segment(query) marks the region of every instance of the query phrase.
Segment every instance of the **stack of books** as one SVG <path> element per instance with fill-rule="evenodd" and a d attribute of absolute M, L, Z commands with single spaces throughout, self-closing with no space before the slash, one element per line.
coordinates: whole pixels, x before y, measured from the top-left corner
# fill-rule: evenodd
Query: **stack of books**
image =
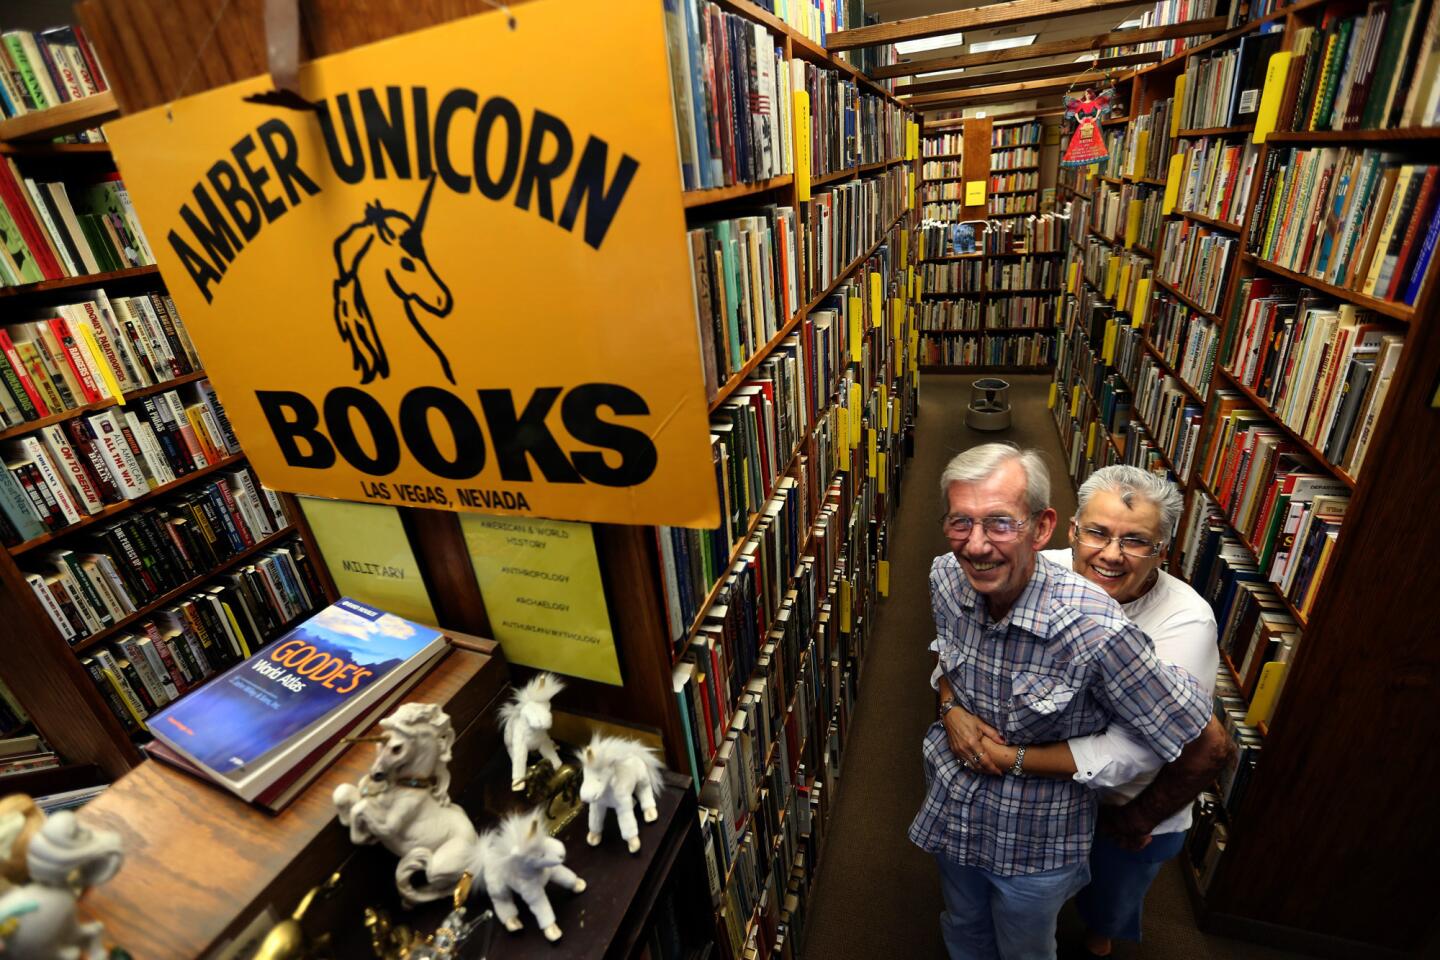
<path fill-rule="evenodd" d="M 62 26 L 38 32 L 15 30 L 5 32 L 0 47 L 0 106 L 6 118 L 15 117 L 93 95 L 108 89 L 108 83 L 92 46 L 80 27 Z"/>
<path fill-rule="evenodd" d="M 154 264 L 154 257 L 119 174 L 110 174 L 85 183 L 43 182 L 24 176 L 12 157 L 0 158 L 0 232 L 5 239 L 0 245 L 0 280 L 7 286 L 104 273 Z"/>

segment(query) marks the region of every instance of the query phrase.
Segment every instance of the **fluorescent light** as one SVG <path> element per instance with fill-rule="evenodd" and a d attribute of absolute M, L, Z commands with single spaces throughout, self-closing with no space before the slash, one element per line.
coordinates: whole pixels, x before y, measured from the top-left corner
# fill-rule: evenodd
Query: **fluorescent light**
<path fill-rule="evenodd" d="M 955 68 L 957 69 L 934 71 L 929 71 L 915 74 L 914 77 L 942 78 L 959 75 L 965 72 L 963 68 Z"/>
<path fill-rule="evenodd" d="M 960 45 L 964 43 L 962 31 L 923 39 L 902 41 L 898 42 L 894 45 L 898 55 L 908 55 L 919 52 Z"/>
<path fill-rule="evenodd" d="M 1026 35 L 972 43 L 970 47 L 970 52 L 977 53 L 1020 47 L 1032 44 L 1035 40 L 1037 35 Z"/>
<path fill-rule="evenodd" d="M 1143 26 L 1143 16 L 1138 16 L 1125 21 L 1117 25 L 1114 29 L 1121 30 L 1131 28 L 1137 28 Z"/>

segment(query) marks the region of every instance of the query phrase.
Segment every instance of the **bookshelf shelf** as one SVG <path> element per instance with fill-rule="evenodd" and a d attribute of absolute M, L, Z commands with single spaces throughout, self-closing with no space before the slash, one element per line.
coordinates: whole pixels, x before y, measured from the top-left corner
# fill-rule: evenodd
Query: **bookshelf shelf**
<path fill-rule="evenodd" d="M 920 329 L 918 332 L 924 335 L 972 335 L 995 334 L 1001 335 L 1012 334 L 1026 334 L 1052 332 L 1058 329 L 1055 325 L 1035 327 L 987 327 L 976 329 L 943 330 L 927 329 Z"/>
<path fill-rule="evenodd" d="M 1160 443 L 1158 433 L 1149 425 L 1137 407 L 1131 406 L 1131 422 L 1139 425 L 1141 429 L 1151 440 L 1153 449 L 1169 473 L 1175 478 L 1174 482 L 1183 491 L 1188 491 L 1190 484 L 1181 477 L 1166 451 Z"/>
<path fill-rule="evenodd" d="M 1023 166 L 1003 168 L 992 168 L 989 172 L 993 174 L 1001 173 L 1018 172 L 1037 171 L 1041 168 L 1037 165 Z"/>
<path fill-rule="evenodd" d="M 1280 419 L 1276 412 L 1249 387 L 1241 382 L 1228 368 L 1222 365 L 1217 365 L 1217 369 L 1231 387 L 1240 392 L 1264 414 L 1295 443 L 1303 449 L 1315 462 L 1353 490 L 1356 486 L 1356 481 L 1341 468 L 1331 463 L 1320 450 Z"/>
<path fill-rule="evenodd" d="M 1105 176 L 1101 176 L 1097 178 L 1105 183 L 1117 186 L 1123 186 L 1123 181 L 1119 178 Z"/>
<path fill-rule="evenodd" d="M 1131 116 L 1127 115 L 1128 116 L 1104 118 L 1101 122 L 1103 126 L 1118 125 L 1128 124 L 1132 118 Z"/>
<path fill-rule="evenodd" d="M 987 290 L 985 295 L 994 297 L 1017 295 L 1052 295 L 1064 292 L 1061 288 L 1021 288 L 1019 289 L 997 290 Z"/>
<path fill-rule="evenodd" d="M 958 161 L 963 159 L 963 155 L 959 153 L 944 154 L 925 156 L 920 157 L 922 162 L 935 161 L 940 161 L 953 160 Z"/>
<path fill-rule="evenodd" d="M 0 432 L 0 441 L 25 435 L 38 429 L 83 415 L 117 405 L 113 398 L 70 409 L 35 420 L 16 425 Z M 120 403 L 124 404 L 160 392 L 203 379 L 207 375 L 202 371 L 198 371 L 161 384 L 139 389 L 125 393 Z"/>
<path fill-rule="evenodd" d="M 1038 210 L 1009 213 L 987 213 L 987 219 L 1011 219 L 1032 216 L 1038 214 Z"/>
<path fill-rule="evenodd" d="M 953 373 L 957 374 L 980 373 L 1034 373 L 1045 372 L 1051 369 L 1050 364 L 1034 365 L 966 365 L 934 364 L 920 364 L 919 369 L 922 373 L 945 374 Z"/>
<path fill-rule="evenodd" d="M 1307 275 L 1298 273 L 1248 253 L 1241 253 L 1241 259 L 1267 272 L 1295 281 L 1318 291 L 1376 312 L 1402 322 L 1409 323 L 1415 316 L 1414 308 L 1404 304 L 1379 299 L 1337 286 Z"/>
<path fill-rule="evenodd" d="M 26 114 L 0 122 L 0 140 L 6 141 L 48 139 L 78 130 L 99 125 L 103 121 L 118 115 L 118 106 L 113 92 L 107 90 L 98 94 L 67 102 L 45 110 Z"/>
<path fill-rule="evenodd" d="M 955 254 L 936 257 L 923 258 L 918 262 L 925 263 L 950 262 L 986 259 L 988 255 L 978 252 L 969 254 Z"/>
<path fill-rule="evenodd" d="M 1156 260 L 1156 255 L 1154 251 L 1148 247 L 1136 243 L 1129 248 L 1133 252 L 1137 253 L 1152 260 Z"/>
<path fill-rule="evenodd" d="M 998 253 L 986 253 L 985 256 L 989 259 L 1006 259 L 1030 257 L 1048 257 L 1063 256 L 1063 251 L 1052 251 L 1022 252 Z"/>
<path fill-rule="evenodd" d="M 1152 344 L 1147 335 L 1143 341 L 1143 347 L 1160 366 L 1163 371 L 1174 379 L 1181 387 L 1183 391 L 1195 401 L 1203 406 L 1208 401 L 1173 368 L 1161 352 Z"/>
<path fill-rule="evenodd" d="M 194 589 L 197 581 L 210 579 L 244 563 L 265 550 L 278 544 L 298 531 L 294 525 L 286 525 L 274 534 L 261 540 L 206 572 L 190 579 L 184 584 L 155 598 L 127 617 L 102 631 L 76 643 L 73 648 L 78 655 L 108 641 Z"/>
<path fill-rule="evenodd" d="M 723 202 L 742 197 L 752 196 L 791 186 L 794 176 L 788 174 L 753 183 L 707 189 L 686 191 L 683 196 L 684 207 L 688 209 Z"/>
<path fill-rule="evenodd" d="M 1260 554 L 1245 533 L 1234 526 L 1232 519 L 1222 508 L 1221 515 L 1226 525 L 1230 531 L 1252 556 L 1258 558 Z M 1275 593 L 1302 630 L 1308 626 L 1308 619 L 1285 594 L 1277 589 Z M 1205 493 L 1218 505 L 1221 500 L 1205 482 L 1202 476 L 1198 475 L 1194 479 L 1195 486 Z"/>
<path fill-rule="evenodd" d="M 864 263 L 880 246 L 889 232 L 909 211 L 902 211 L 901 215 L 881 232 L 881 239 L 874 244 L 863 254 L 844 269 L 824 292 L 812 300 L 786 322 L 775 335 L 742 366 L 738 372 L 727 379 L 720 387 L 715 398 L 710 402 L 709 411 L 713 413 L 745 380 L 779 343 L 789 335 L 808 312 L 814 309 L 839 287 L 857 267 Z"/>
<path fill-rule="evenodd" d="M 1030 194 L 1038 192 L 1039 188 L 1030 188 L 1011 190 L 998 190 L 989 192 L 989 196 L 996 196 Z"/>
<path fill-rule="evenodd" d="M 937 300 L 969 298 L 982 298 L 986 295 L 986 291 L 980 290 L 973 291 L 945 292 L 938 292 L 922 291 L 922 298 Z"/>
<path fill-rule="evenodd" d="M 1303 144 L 1336 142 L 1344 144 L 1359 142 L 1403 143 L 1411 142 L 1418 143 L 1440 140 L 1440 127 L 1412 127 L 1406 128 L 1371 130 L 1272 132 L 1266 135 L 1266 142 L 1272 144 Z"/>
<path fill-rule="evenodd" d="M 94 286 L 121 281 L 159 275 L 159 268 L 154 264 L 117 271 L 41 281 L 29 284 L 0 288 L 0 298 L 15 297 L 69 288 Z"/>
<path fill-rule="evenodd" d="M 1242 228 L 1241 224 L 1214 219 L 1201 214 L 1189 211 L 1175 210 L 1174 215 L 1205 225 L 1235 233 L 1241 232 Z"/>
<path fill-rule="evenodd" d="M 17 141 L 13 142 L 0 142 L 0 155 L 6 155 L 32 159 L 96 154 L 109 156 L 111 152 L 110 144 L 105 142 L 95 143 L 61 143 Z"/>
<path fill-rule="evenodd" d="M 156 498 L 223 469 L 244 462 L 244 453 L 227 457 L 185 475 L 172 482 L 164 484 L 133 500 L 123 500 L 118 503 L 107 505 L 95 514 L 84 517 L 77 522 L 9 548 L 9 552 L 14 556 L 19 556 L 37 548 L 67 537 L 96 523 L 113 517 L 130 509 L 136 505 L 152 502 Z"/>
<path fill-rule="evenodd" d="M 1186 306 L 1210 320 L 1217 323 L 1221 322 L 1217 316 L 1198 304 L 1187 295 L 1181 292 L 1167 281 L 1155 275 L 1153 279 L 1156 285 L 1181 301 Z"/>
<path fill-rule="evenodd" d="M 1254 132 L 1254 123 L 1227 127 L 1183 129 L 1178 132 L 1177 137 L 1195 137 L 1231 135 Z"/>

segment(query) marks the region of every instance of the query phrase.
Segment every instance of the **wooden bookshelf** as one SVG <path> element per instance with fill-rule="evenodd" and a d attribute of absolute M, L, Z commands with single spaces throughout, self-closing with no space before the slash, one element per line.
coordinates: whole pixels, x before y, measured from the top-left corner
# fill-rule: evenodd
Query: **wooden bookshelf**
<path fill-rule="evenodd" d="M 1405 323 L 1411 322 L 1416 317 L 1416 308 L 1405 304 L 1376 298 L 1345 288 L 1334 285 L 1308 275 L 1296 272 L 1255 256 L 1247 252 L 1241 252 L 1241 260 L 1261 270 L 1299 283 L 1317 291 Z"/>
<path fill-rule="evenodd" d="M 114 92 L 108 91 L 68 102 L 43 110 L 0 121 L 0 141 L 38 140 L 51 139 L 69 133 L 97 126 L 118 114 L 118 107 Z"/>
<path fill-rule="evenodd" d="M 1176 209 L 1174 215 L 1205 225 L 1235 233 L 1239 233 L 1242 228 L 1241 224 L 1214 219 L 1204 215 L 1190 211 L 1184 211 Z"/>
<path fill-rule="evenodd" d="M 1190 309 L 1215 322 L 1221 322 L 1216 314 L 1204 308 L 1186 294 L 1181 292 L 1167 281 L 1155 275 L 1152 279 L 1157 286 L 1186 305 Z"/>
<path fill-rule="evenodd" d="M 1440 127 L 1412 127 L 1395 129 L 1291 132 L 1271 131 L 1266 136 L 1266 143 L 1274 145 L 1294 144 L 1299 145 L 1332 143 L 1347 144 L 1353 143 L 1414 144 L 1425 145 L 1440 138 Z"/>
<path fill-rule="evenodd" d="M 706 189 L 690 190 L 684 193 L 684 204 L 687 209 L 725 202 L 739 198 L 756 196 L 785 188 L 793 185 L 793 175 L 787 174 L 753 183 Z"/>
<path fill-rule="evenodd" d="M 40 281 L 33 283 L 7 287 L 0 287 L 0 298 L 17 297 L 33 294 L 74 288 L 100 286 L 112 283 L 148 277 L 159 277 L 159 268 L 153 264 L 116 271 Z"/>
<path fill-rule="evenodd" d="M 50 425 L 118 405 L 116 400 L 109 398 L 103 400 L 73 408 L 32 421 L 28 421 L 0 431 L 0 441 L 22 436 Z M 206 378 L 204 371 L 198 371 L 178 377 L 173 380 L 127 392 L 118 403 L 127 404 L 135 400 Z"/>
<path fill-rule="evenodd" d="M 1147 334 L 1142 343 L 1143 348 L 1151 355 L 1165 373 L 1172 377 L 1191 398 L 1203 406 L 1208 401 L 1173 368 L 1169 362 L 1150 340 Z"/>
<path fill-rule="evenodd" d="M 1177 138 L 1190 138 L 1214 136 L 1225 136 L 1251 133 L 1254 129 L 1254 123 L 1234 126 L 1209 128 L 1183 129 L 1178 132 Z"/>

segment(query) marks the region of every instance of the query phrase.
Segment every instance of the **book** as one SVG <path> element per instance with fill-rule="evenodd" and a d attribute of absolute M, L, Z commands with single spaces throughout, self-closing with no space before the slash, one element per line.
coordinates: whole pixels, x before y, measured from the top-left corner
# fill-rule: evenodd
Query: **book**
<path fill-rule="evenodd" d="M 250 802 L 294 769 L 337 732 L 406 679 L 431 664 L 446 649 L 443 633 L 342 598 L 189 696 L 151 716 L 147 725 L 155 737 L 213 782 Z"/>

